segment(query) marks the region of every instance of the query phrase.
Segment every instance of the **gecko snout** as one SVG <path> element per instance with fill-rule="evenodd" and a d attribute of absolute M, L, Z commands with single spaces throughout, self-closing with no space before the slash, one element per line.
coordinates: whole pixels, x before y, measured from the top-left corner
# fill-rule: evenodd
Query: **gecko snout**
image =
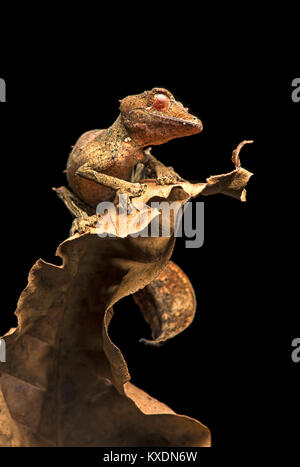
<path fill-rule="evenodd" d="M 196 117 L 194 117 L 194 123 L 199 133 L 202 132 L 203 128 L 203 124 L 201 120 Z"/>

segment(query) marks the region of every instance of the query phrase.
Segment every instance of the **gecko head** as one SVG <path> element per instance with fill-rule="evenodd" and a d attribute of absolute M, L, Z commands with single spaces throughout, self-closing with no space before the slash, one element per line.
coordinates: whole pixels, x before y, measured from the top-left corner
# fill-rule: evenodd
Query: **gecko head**
<path fill-rule="evenodd" d="M 154 88 L 150 91 L 146 91 L 140 94 L 129 96 L 120 101 L 120 105 L 121 117 L 125 126 L 131 137 L 136 143 L 144 147 L 150 145 L 158 145 L 175 138 L 196 134 L 201 132 L 203 128 L 202 122 L 196 117 L 189 113 L 187 109 L 179 102 L 175 100 L 174 96 L 167 90 L 162 88 Z"/>

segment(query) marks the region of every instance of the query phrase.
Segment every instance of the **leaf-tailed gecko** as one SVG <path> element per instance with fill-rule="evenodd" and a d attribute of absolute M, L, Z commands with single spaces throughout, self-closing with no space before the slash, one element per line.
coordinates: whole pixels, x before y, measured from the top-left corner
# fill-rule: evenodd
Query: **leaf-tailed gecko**
<path fill-rule="evenodd" d="M 133 181 L 138 177 L 134 176 L 137 166 L 144 168 L 144 173 L 151 177 L 155 177 L 160 184 L 171 184 L 183 180 L 171 167 L 167 167 L 156 159 L 151 153 L 149 146 L 162 144 L 172 139 L 195 134 L 202 131 L 202 122 L 188 111 L 168 90 L 161 88 L 155 88 L 140 94 L 128 96 L 120 101 L 120 114 L 117 119 L 107 130 L 92 130 L 85 133 L 80 137 L 70 153 L 67 164 L 67 178 L 72 192 L 63 187 L 55 191 L 62 198 L 68 208 L 77 219 L 76 230 L 80 229 L 80 219 L 95 213 L 96 206 L 102 201 L 112 200 L 115 196 L 116 192 L 126 194 L 130 197 L 138 196 L 146 190 L 146 185 Z"/>

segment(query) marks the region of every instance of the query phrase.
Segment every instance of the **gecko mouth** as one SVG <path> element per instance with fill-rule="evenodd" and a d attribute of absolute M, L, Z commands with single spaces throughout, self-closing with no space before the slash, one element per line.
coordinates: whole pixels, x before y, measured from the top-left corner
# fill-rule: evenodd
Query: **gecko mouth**
<path fill-rule="evenodd" d="M 150 111 L 144 110 L 146 109 L 142 109 L 144 114 L 151 115 L 152 120 L 158 123 L 164 122 L 163 123 L 171 128 L 184 128 L 193 130 L 193 133 L 200 133 L 203 129 L 203 124 L 198 118 L 188 114 L 190 118 L 186 118 L 188 119 L 170 116 L 161 113 Z"/>

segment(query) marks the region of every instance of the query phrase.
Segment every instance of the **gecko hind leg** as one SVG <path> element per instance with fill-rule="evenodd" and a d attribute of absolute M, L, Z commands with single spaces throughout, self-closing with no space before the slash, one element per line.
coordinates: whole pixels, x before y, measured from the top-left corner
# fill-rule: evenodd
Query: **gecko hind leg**
<path fill-rule="evenodd" d="M 75 219 L 72 224 L 70 231 L 71 236 L 77 232 L 81 233 L 85 230 L 87 226 L 91 226 L 99 220 L 99 216 L 95 215 L 95 209 L 91 207 L 79 199 L 76 195 L 63 186 L 58 188 L 53 188 L 53 189 L 61 200 L 62 200 L 67 208 Z"/>
<path fill-rule="evenodd" d="M 89 216 L 95 214 L 95 209 L 89 206 L 78 198 L 75 194 L 65 187 L 63 186 L 57 188 L 53 188 L 53 189 L 61 200 L 63 201 L 65 205 L 73 216 L 74 217 L 84 217 Z"/>

